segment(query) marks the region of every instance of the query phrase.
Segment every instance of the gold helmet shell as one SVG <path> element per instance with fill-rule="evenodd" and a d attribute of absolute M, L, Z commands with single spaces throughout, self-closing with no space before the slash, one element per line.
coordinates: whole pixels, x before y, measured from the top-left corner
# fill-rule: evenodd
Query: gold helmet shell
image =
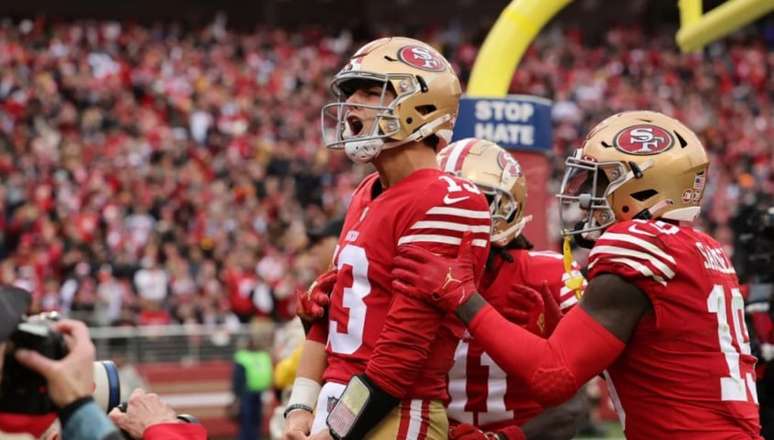
<path fill-rule="evenodd" d="M 377 156 L 382 149 L 392 148 L 435 135 L 442 141 L 441 146 L 445 146 L 450 140 L 458 110 L 461 88 L 459 80 L 448 61 L 430 45 L 414 39 L 403 37 L 390 37 L 375 40 L 365 45 L 352 55 L 348 62 L 332 81 L 330 90 L 337 99 L 322 108 L 322 125 L 323 137 L 326 147 L 337 149 L 344 148 L 353 160 L 366 163 Z M 356 136 L 347 136 L 346 114 L 353 104 L 347 104 L 346 99 L 365 82 L 383 85 L 380 105 L 364 106 L 377 111 L 376 120 L 369 132 Z M 385 94 L 389 89 L 397 96 L 388 103 Z"/>
<path fill-rule="evenodd" d="M 641 219 L 658 218 L 680 221 L 693 221 L 699 213 L 705 187 L 709 163 L 704 147 L 695 133 L 678 120 L 657 112 L 649 111 L 629 111 L 614 115 L 602 121 L 591 130 L 580 149 L 576 150 L 567 160 L 565 174 L 558 197 L 562 206 L 561 212 L 564 234 L 575 234 L 601 230 L 615 222 L 637 218 Z M 565 216 L 567 206 L 574 204 L 587 211 L 584 226 L 570 225 Z"/>
<path fill-rule="evenodd" d="M 527 183 L 520 164 L 507 151 L 496 144 L 487 140 L 472 138 L 468 138 L 454 142 L 439 152 L 437 156 L 439 164 L 444 171 L 471 181 L 486 195 L 489 202 L 492 219 L 491 241 L 493 245 L 503 247 L 519 235 L 532 216 L 525 216 L 527 193 Z"/>

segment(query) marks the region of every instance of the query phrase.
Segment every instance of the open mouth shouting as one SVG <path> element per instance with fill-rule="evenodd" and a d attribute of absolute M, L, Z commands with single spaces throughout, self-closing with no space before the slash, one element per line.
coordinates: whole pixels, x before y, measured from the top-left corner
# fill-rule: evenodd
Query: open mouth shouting
<path fill-rule="evenodd" d="M 347 126 L 349 127 L 349 131 L 351 135 L 355 136 L 359 135 L 362 130 L 363 132 L 363 120 L 358 117 L 354 115 L 348 115 L 347 118 Z"/>
<path fill-rule="evenodd" d="M 356 136 L 360 135 L 363 130 L 364 126 L 363 120 L 359 117 L 355 115 L 349 114 L 346 119 L 346 134 L 350 136 Z"/>

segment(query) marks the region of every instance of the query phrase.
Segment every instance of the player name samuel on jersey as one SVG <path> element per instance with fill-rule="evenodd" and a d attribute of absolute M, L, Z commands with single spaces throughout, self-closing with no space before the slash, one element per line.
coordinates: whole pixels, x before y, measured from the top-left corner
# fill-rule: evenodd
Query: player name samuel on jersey
<path fill-rule="evenodd" d="M 709 248 L 700 242 L 696 242 L 695 244 L 699 252 L 704 257 L 704 267 L 710 270 L 717 271 L 724 274 L 735 274 L 733 267 L 726 254 L 721 248 Z"/>

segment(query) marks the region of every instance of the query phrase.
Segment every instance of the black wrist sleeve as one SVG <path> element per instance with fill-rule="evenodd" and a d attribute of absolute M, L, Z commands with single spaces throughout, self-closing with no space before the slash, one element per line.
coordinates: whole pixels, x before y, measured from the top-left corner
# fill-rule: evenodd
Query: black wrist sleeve
<path fill-rule="evenodd" d="M 62 408 L 58 410 L 58 416 L 61 426 L 64 427 L 67 423 L 72 415 L 81 407 L 89 402 L 93 401 L 93 397 L 87 396 L 78 399 L 70 403 Z"/>
<path fill-rule="evenodd" d="M 364 373 L 352 378 L 338 402 L 329 414 L 326 421 L 333 438 L 346 440 L 355 439 L 363 439 L 370 430 L 375 426 L 399 403 L 399 399 L 382 390 L 368 378 Z"/>

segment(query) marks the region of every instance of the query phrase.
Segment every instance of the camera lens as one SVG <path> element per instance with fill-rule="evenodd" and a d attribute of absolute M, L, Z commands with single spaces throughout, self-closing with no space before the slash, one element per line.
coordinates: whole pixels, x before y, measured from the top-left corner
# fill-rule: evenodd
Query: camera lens
<path fill-rule="evenodd" d="M 95 388 L 93 396 L 95 400 L 105 412 L 109 412 L 114 408 L 120 404 L 121 394 L 120 381 L 117 367 L 113 361 L 98 361 L 94 363 L 94 378 Z"/>

